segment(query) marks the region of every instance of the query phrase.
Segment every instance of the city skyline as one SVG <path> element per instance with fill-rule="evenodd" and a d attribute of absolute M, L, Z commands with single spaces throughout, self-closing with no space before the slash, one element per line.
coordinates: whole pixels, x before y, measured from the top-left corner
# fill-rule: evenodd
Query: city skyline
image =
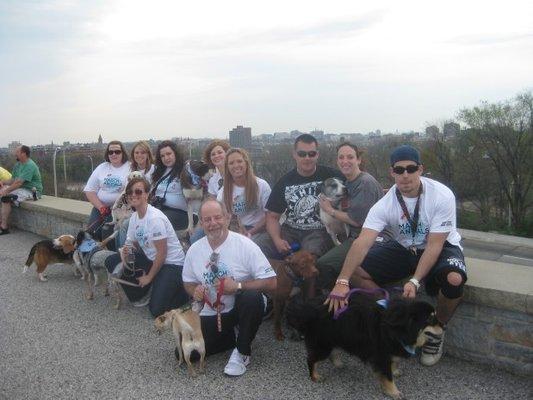
<path fill-rule="evenodd" d="M 227 137 L 227 132 L 237 125 L 252 127 L 254 135 L 299 129 L 306 132 L 317 128 L 331 133 L 380 131 L 387 132 L 424 131 L 426 125 L 453 118 L 461 108 L 476 106 L 482 101 L 499 102 L 533 87 L 530 67 L 533 63 L 533 29 L 530 22 L 533 8 L 529 1 L 511 0 L 503 4 L 452 1 L 444 3 L 375 1 L 365 2 L 338 1 L 334 7 L 319 1 L 271 2 L 263 4 L 204 2 L 192 5 L 169 1 L 112 0 L 83 3 L 65 1 L 0 3 L 0 148 L 15 140 L 32 144 L 80 142 L 99 133 L 105 137 L 126 141 L 175 137 Z"/>

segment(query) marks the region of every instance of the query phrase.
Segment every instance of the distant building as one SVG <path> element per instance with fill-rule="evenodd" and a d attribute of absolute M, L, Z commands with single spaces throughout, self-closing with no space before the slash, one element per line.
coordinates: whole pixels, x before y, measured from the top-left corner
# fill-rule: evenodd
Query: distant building
<path fill-rule="evenodd" d="M 252 143 L 251 127 L 244 127 L 240 125 L 230 131 L 229 132 L 229 141 L 231 147 L 236 147 L 248 149 L 251 149 Z"/>
<path fill-rule="evenodd" d="M 319 141 L 324 139 L 324 131 L 314 129 L 316 130 L 314 130 L 308 133 L 317 139 Z"/>
<path fill-rule="evenodd" d="M 445 137 L 454 137 L 458 135 L 460 131 L 460 125 L 457 123 L 453 122 L 449 122 L 444 124 L 443 129 L 443 133 Z"/>
<path fill-rule="evenodd" d="M 425 131 L 426 135 L 431 136 L 435 136 L 439 134 L 439 129 L 437 126 L 433 125 L 431 126 L 426 127 Z"/>
<path fill-rule="evenodd" d="M 9 143 L 8 146 L 9 151 L 14 151 L 17 147 L 21 146 L 21 143 L 17 141 L 13 141 Z"/>

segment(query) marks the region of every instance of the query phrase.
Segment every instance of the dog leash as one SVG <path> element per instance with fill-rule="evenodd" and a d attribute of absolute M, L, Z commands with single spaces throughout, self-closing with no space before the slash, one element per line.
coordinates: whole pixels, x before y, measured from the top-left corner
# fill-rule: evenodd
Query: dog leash
<path fill-rule="evenodd" d="M 352 295 L 356 293 L 363 293 L 371 295 L 372 294 L 382 293 L 385 297 L 385 301 L 386 303 L 389 299 L 389 295 L 388 291 L 382 288 L 371 289 L 355 288 L 349 291 L 343 299 L 348 300 L 351 296 Z M 338 309 L 334 314 L 333 319 L 337 320 L 348 308 L 348 304 L 346 304 L 346 305 Z"/>
<path fill-rule="evenodd" d="M 94 221 L 94 222 L 87 226 L 88 227 L 84 230 L 87 232 L 89 232 L 94 225 L 100 222 L 101 222 L 101 225 L 96 229 L 93 230 L 95 231 L 99 229 L 103 226 L 106 216 L 111 213 L 110 212 L 109 208 L 106 207 L 106 209 L 104 213 L 99 215 L 97 220 Z"/>
<path fill-rule="evenodd" d="M 225 279 L 226 278 L 221 278 L 220 281 L 220 285 L 217 291 L 216 301 L 213 303 L 210 302 L 208 297 L 207 296 L 204 291 L 204 302 L 210 307 L 217 312 L 217 328 L 218 332 L 221 332 L 222 330 L 221 313 L 222 307 L 225 304 L 221 302 L 221 298 L 224 291 Z"/>

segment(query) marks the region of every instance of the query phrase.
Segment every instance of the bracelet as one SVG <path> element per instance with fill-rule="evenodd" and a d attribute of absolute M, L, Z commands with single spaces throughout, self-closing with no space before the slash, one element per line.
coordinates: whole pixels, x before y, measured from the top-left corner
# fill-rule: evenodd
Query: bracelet
<path fill-rule="evenodd" d="M 349 287 L 350 286 L 349 281 L 350 280 L 344 279 L 337 279 L 335 283 L 341 285 Z"/>
<path fill-rule="evenodd" d="M 413 284 L 418 292 L 418 289 L 419 291 L 421 284 L 420 286 L 420 282 L 417 279 L 413 277 L 414 278 L 412 278 L 408 281 Z"/>

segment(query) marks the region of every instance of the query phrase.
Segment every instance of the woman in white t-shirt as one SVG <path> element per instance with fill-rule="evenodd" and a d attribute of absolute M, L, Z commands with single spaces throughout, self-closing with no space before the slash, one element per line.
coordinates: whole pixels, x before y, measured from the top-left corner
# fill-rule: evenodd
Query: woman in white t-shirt
<path fill-rule="evenodd" d="M 84 189 L 85 196 L 93 206 L 88 223 L 88 228 L 93 234 L 97 240 L 102 240 L 101 226 L 106 222 L 110 222 L 111 218 L 110 209 L 120 195 L 126 185 L 128 176 L 130 171 L 130 164 L 128 161 L 128 156 L 123 145 L 120 141 L 112 141 L 107 145 L 104 157 L 105 161 L 96 168 L 92 173 Z"/>
<path fill-rule="evenodd" d="M 182 150 L 173 141 L 165 140 L 159 144 L 155 156 L 155 170 L 152 176 L 152 205 L 160 210 L 167 216 L 175 230 L 181 230 L 186 228 L 188 224 L 187 207 L 187 203 L 182 190 L 180 179 L 180 175 L 184 166 L 184 156 Z"/>
<path fill-rule="evenodd" d="M 237 216 L 243 226 L 246 230 L 247 236 L 251 238 L 265 230 L 266 204 L 272 190 L 266 181 L 254 175 L 253 168 L 248 154 L 245 149 L 233 148 L 226 153 L 225 166 L 224 186 L 219 192 L 217 196 L 217 200 L 221 201 L 226 207 L 229 213 Z"/>
<path fill-rule="evenodd" d="M 223 140 L 213 140 L 205 149 L 203 158 L 210 168 L 215 170 L 214 174 L 210 179 L 208 183 L 208 192 L 211 197 L 215 199 L 223 184 L 225 161 L 226 154 L 230 147 L 229 143 Z"/>
<path fill-rule="evenodd" d="M 185 257 L 183 249 L 169 220 L 162 211 L 150 205 L 148 200 L 151 187 L 149 182 L 144 178 L 134 178 L 127 184 L 126 191 L 130 204 L 137 210 L 131 215 L 126 242 L 120 253 L 109 257 L 105 263 L 108 270 L 117 273 L 116 269 L 121 260 L 125 266 L 122 271 L 120 278 L 138 285 L 138 288 L 123 284 L 124 291 L 135 306 L 143 306 L 149 304 L 150 311 L 155 318 L 168 310 L 179 307 L 188 301 L 188 296 L 184 290 L 181 275 Z M 134 252 L 135 256 L 133 266 L 127 264 L 129 252 Z"/>

